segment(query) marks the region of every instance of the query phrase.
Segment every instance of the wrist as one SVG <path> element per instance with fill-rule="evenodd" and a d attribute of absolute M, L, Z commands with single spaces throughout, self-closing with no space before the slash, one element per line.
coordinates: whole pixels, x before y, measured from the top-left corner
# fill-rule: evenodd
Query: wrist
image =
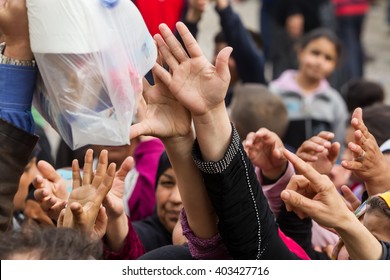
<path fill-rule="evenodd" d="M 113 218 L 109 217 L 108 218 L 108 222 L 106 234 L 107 245 L 109 246 L 112 251 L 117 252 L 121 249 L 123 245 L 129 230 L 128 219 L 128 218 L 124 212 L 123 214 L 118 217 Z"/>
<path fill-rule="evenodd" d="M 4 43 L 0 45 L 0 63 L 3 64 L 7 64 L 21 66 L 26 66 L 35 67 L 35 61 L 32 53 L 30 49 L 25 46 L 21 45 L 16 46 L 14 45 L 9 45 Z"/>
<path fill-rule="evenodd" d="M 285 173 L 287 169 L 288 165 L 288 161 L 286 160 L 283 164 L 278 167 L 268 170 L 261 169 L 261 173 L 264 181 L 271 181 L 275 182 L 281 178 Z"/>
<path fill-rule="evenodd" d="M 193 117 L 194 124 L 197 138 L 204 161 L 218 161 L 222 159 L 231 141 L 232 131 L 232 126 L 228 116 L 226 108 L 222 102 L 222 107 L 216 108 L 202 115 L 194 116 Z"/>
<path fill-rule="evenodd" d="M 195 139 L 193 130 L 191 128 L 191 130 L 187 135 L 181 136 L 177 136 L 173 137 L 165 138 L 161 140 L 163 143 L 165 147 L 172 147 L 179 148 L 183 146 L 191 146 L 191 148 L 193 144 Z"/>

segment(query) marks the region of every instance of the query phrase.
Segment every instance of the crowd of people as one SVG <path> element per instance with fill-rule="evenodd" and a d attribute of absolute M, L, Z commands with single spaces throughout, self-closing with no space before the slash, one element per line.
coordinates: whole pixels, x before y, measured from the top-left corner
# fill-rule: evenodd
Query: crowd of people
<path fill-rule="evenodd" d="M 362 23 L 369 8 L 369 1 L 360 0 L 328 1 L 282 0 L 262 1 L 262 37 L 246 28 L 228 0 L 148 1 L 133 1 L 143 13 L 158 50 L 158 61 L 144 80 L 136 117 L 130 131 L 131 144 L 120 146 L 89 145 L 75 151 L 61 144 L 55 161 L 44 132 L 32 115 L 32 102 L 39 69 L 30 46 L 26 1 L 8 0 L 0 6 L 0 153 L 0 259 L 16 259 L 197 260 L 243 259 L 290 260 L 357 259 L 368 260 L 390 260 L 390 128 L 390 106 L 384 103 L 385 93 L 379 84 L 364 80 L 363 57 L 360 36 Z M 209 62 L 196 40 L 197 26 L 207 5 L 214 5 L 220 20 L 221 30 L 215 38 L 215 56 Z M 273 63 L 273 81 L 265 80 L 265 63 Z M 71 175 L 70 186 L 59 169 Z M 332 75 L 340 78 L 339 73 L 347 74 L 334 84 Z M 162 13 L 156 18 L 152 13 Z"/>

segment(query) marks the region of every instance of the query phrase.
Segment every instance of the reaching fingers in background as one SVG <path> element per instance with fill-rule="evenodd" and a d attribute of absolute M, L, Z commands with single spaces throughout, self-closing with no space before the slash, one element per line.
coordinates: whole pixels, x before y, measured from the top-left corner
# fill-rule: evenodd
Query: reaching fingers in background
<path fill-rule="evenodd" d="M 326 131 L 322 131 L 317 135 L 312 137 L 304 142 L 298 149 L 296 154 L 302 159 L 307 162 L 313 162 L 318 160 L 318 155 L 323 152 L 327 149 L 330 149 L 332 144 L 330 141 L 334 138 L 334 134 L 330 132 Z"/>
<path fill-rule="evenodd" d="M 340 189 L 347 203 L 348 208 L 352 211 L 354 211 L 361 205 L 361 201 L 358 198 L 348 186 L 344 185 L 340 188 Z"/>

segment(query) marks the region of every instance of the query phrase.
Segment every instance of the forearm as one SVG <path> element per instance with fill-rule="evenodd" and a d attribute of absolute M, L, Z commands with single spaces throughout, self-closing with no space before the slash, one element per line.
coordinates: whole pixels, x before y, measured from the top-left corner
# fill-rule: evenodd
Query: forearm
<path fill-rule="evenodd" d="M 122 214 L 122 215 L 116 218 L 110 218 L 109 216 L 106 234 L 106 242 L 108 246 L 112 251 L 117 252 L 122 248 L 126 238 L 129 233 L 128 217 L 127 217 L 125 213 Z"/>
<path fill-rule="evenodd" d="M 193 116 L 193 119 L 196 132 L 197 138 L 202 155 L 204 161 L 218 161 L 223 158 L 231 140 L 232 129 L 225 105 L 223 102 L 218 107 L 201 116 Z"/>
<path fill-rule="evenodd" d="M 381 258 L 383 253 L 382 245 L 354 215 L 351 211 L 345 220 L 341 224 L 340 222 L 340 227 L 336 228 L 335 229 L 342 239 L 348 252 L 351 259 L 356 260 L 377 260 Z"/>
<path fill-rule="evenodd" d="M 121 247 L 117 251 L 113 251 L 112 247 L 107 248 L 107 244 L 105 247 L 105 259 L 112 259 L 129 260 L 133 260 L 137 259 L 145 253 L 145 250 L 139 238 L 132 225 L 130 220 L 128 220 L 128 232 L 125 238 L 122 243 Z"/>
<path fill-rule="evenodd" d="M 192 156 L 192 148 L 194 140 L 194 136 L 191 132 L 188 136 L 165 139 L 163 142 L 171 163 L 176 175 L 180 193 L 187 216 L 188 223 L 193 232 L 197 237 L 206 239 L 214 236 L 218 233 L 217 224 L 217 219 L 214 210 L 206 191 L 201 173 L 194 163 Z"/>

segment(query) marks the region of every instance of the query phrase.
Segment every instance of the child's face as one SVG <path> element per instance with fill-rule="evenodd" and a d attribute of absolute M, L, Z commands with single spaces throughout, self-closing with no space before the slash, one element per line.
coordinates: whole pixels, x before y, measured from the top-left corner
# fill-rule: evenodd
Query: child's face
<path fill-rule="evenodd" d="M 169 168 L 159 177 L 156 190 L 156 196 L 157 214 L 160 221 L 169 232 L 172 232 L 179 218 L 179 216 L 182 206 L 182 202 L 177 182 L 176 175 L 173 168 Z"/>
<path fill-rule="evenodd" d="M 387 242 L 390 242 L 390 235 L 389 226 L 390 222 L 388 218 L 384 213 L 379 210 L 374 209 L 370 211 L 367 211 L 364 215 L 363 223 L 366 228 L 379 240 Z M 369 207 L 371 206 L 366 206 Z"/>
<path fill-rule="evenodd" d="M 299 59 L 299 69 L 301 73 L 311 80 L 320 80 L 325 78 L 329 76 L 334 70 L 336 65 L 337 57 L 337 53 L 335 45 L 332 42 L 325 38 L 319 38 L 312 41 L 304 48 L 300 52 L 298 57 Z"/>

